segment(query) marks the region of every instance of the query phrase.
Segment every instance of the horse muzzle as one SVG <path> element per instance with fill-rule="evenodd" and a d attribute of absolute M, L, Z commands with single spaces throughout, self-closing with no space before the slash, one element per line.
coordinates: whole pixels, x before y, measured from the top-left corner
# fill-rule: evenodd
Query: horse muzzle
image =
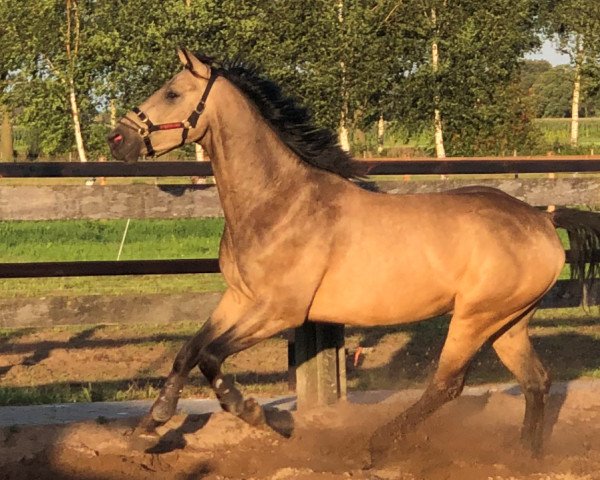
<path fill-rule="evenodd" d="M 121 125 L 118 125 L 115 129 L 111 131 L 107 137 L 107 141 L 109 145 L 111 153 L 115 159 L 127 162 L 135 162 L 139 157 L 143 147 L 143 141 L 141 136 L 136 132 L 130 129 L 125 128 Z"/>

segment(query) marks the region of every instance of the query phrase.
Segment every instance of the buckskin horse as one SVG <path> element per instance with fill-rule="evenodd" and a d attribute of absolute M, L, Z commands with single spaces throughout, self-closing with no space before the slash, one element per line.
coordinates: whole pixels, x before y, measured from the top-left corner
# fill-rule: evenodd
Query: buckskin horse
<path fill-rule="evenodd" d="M 210 157 L 225 218 L 219 261 L 227 288 L 212 316 L 180 350 L 159 395 L 140 427 L 149 433 L 172 417 L 189 372 L 197 365 L 210 384 L 224 409 L 255 425 L 264 420 L 264 410 L 252 399 L 244 399 L 230 377 L 221 374 L 224 359 L 288 328 L 300 326 L 306 319 L 365 327 L 420 321 L 451 312 L 448 332 L 435 373 L 420 399 L 403 413 L 378 429 L 371 439 L 371 450 L 385 448 L 385 444 L 416 426 L 423 419 L 462 392 L 468 364 L 478 350 L 489 340 L 503 364 L 516 376 L 524 393 L 526 407 L 521 439 L 534 454 L 542 450 L 544 406 L 551 380 L 529 341 L 528 324 L 544 294 L 554 285 L 565 262 L 565 252 L 555 229 L 562 226 L 569 231 L 574 262 L 572 270 L 581 283 L 590 282 L 597 270 L 597 258 L 592 258 L 600 238 L 600 214 L 564 209 L 546 213 L 497 190 L 484 187 L 471 187 L 434 194 L 391 195 L 365 190 L 356 185 L 355 162 L 337 145 L 334 133 L 314 126 L 307 111 L 285 95 L 275 83 L 239 61 L 217 67 L 206 57 L 199 58 L 183 48 L 178 53 L 184 68 L 138 107 L 127 113 L 107 138 L 114 158 L 126 161 L 162 154 L 189 142 L 199 142 Z"/>

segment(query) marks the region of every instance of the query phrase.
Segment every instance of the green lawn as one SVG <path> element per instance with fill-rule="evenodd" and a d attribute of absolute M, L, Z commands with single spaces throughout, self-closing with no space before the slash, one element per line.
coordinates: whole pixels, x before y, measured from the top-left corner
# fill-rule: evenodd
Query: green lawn
<path fill-rule="evenodd" d="M 125 229 L 126 220 L 73 220 L 69 221 L 0 221 L 0 262 L 63 261 L 116 260 Z M 157 220 L 131 220 L 120 259 L 166 259 L 189 258 L 209 258 L 218 256 L 218 246 L 224 223 L 223 219 L 217 218 L 201 219 Z"/>
<path fill-rule="evenodd" d="M 571 118 L 542 118 L 534 121 L 543 134 L 544 139 L 550 150 L 557 145 L 569 146 L 570 142 Z M 600 148 L 600 118 L 591 117 L 593 118 L 580 118 L 579 123 L 579 145 L 583 148 L 587 147 L 590 148 L 597 147 L 595 153 L 600 153 L 597 148 Z M 554 151 L 558 154 L 569 152 Z M 584 153 L 591 153 L 589 151 Z"/>
<path fill-rule="evenodd" d="M 126 220 L 79 220 L 75 221 L 44 221 L 0 222 L 0 262 L 38 262 L 63 261 L 116 260 L 126 224 Z M 0 297 L 95 294 L 141 293 L 172 293 L 190 291 L 220 291 L 225 287 L 220 275 L 208 274 L 204 275 L 155 275 L 132 277 L 88 277 L 37 279 L 18 279 L 0 280 Z M 120 259 L 126 260 L 143 259 L 213 258 L 218 256 L 219 242 L 224 223 L 223 219 L 202 219 L 154 220 L 131 220 Z"/>

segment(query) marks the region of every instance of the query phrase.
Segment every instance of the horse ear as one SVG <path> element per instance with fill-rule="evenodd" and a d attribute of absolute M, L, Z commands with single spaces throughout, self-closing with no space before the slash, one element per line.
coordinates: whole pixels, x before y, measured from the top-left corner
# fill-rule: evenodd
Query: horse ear
<path fill-rule="evenodd" d="M 188 50 L 184 48 L 178 48 L 178 56 L 184 67 L 188 69 L 194 73 L 206 79 L 210 78 L 211 72 L 209 66 L 201 61 L 192 53 Z"/>

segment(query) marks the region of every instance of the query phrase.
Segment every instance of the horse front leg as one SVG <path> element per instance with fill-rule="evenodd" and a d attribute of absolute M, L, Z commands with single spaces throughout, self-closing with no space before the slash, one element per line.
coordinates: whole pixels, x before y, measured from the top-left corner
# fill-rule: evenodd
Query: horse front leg
<path fill-rule="evenodd" d="M 190 371 L 198 362 L 200 354 L 205 347 L 215 337 L 215 331 L 213 322 L 209 319 L 198 332 L 181 347 L 174 361 L 171 371 L 166 379 L 164 384 L 160 391 L 159 395 L 152 406 L 149 413 L 142 421 L 138 427 L 142 435 L 147 434 L 154 434 L 157 427 L 167 422 L 174 414 L 177 408 L 177 404 Z"/>
<path fill-rule="evenodd" d="M 182 346 L 174 362 L 173 367 L 150 411 L 149 416 L 145 418 L 140 427 L 147 433 L 152 433 L 156 427 L 167 422 L 175 413 L 178 401 L 190 371 L 197 365 L 205 376 L 213 389 L 223 409 L 236 415 L 251 424 L 259 424 L 264 421 L 264 414 L 262 409 L 254 399 L 244 400 L 242 394 L 235 386 L 231 377 L 222 374 L 221 365 L 226 358 L 282 331 L 301 324 L 305 314 L 288 312 L 282 314 L 276 306 L 247 301 L 243 303 L 231 301 L 232 295 L 225 295 L 213 316 L 200 330 L 197 334 Z"/>

